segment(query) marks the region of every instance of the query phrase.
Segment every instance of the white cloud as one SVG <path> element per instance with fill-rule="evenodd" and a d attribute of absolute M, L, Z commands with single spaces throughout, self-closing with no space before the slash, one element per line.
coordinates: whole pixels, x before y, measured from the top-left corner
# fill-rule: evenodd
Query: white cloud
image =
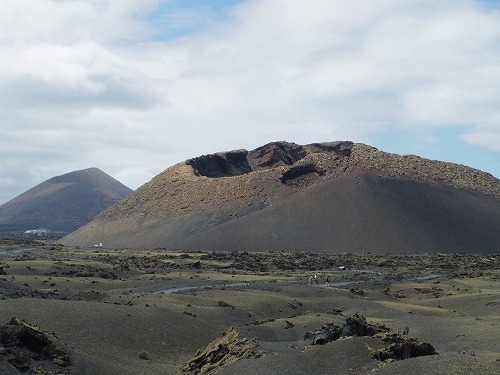
<path fill-rule="evenodd" d="M 139 1 L 131 0 L 3 0 L 0 15 L 0 22 L 2 29 L 2 45 L 8 44 L 13 45 L 47 43 L 72 44 L 89 40 L 105 45 L 119 41 L 134 40 L 140 39 L 149 30 L 149 26 L 141 20 L 141 16 L 152 10 L 160 2 L 156 0 L 143 0 Z"/>
<path fill-rule="evenodd" d="M 199 154 L 243 147 L 251 148 L 275 140 L 287 140 L 302 143 L 343 139 L 367 142 L 395 128 L 399 132 L 459 126 L 469 127 L 461 139 L 485 149 L 499 151 L 500 117 L 498 83 L 500 79 L 500 12 L 483 7 L 471 0 L 379 0 L 338 1 L 322 0 L 256 0 L 243 2 L 234 8 L 228 19 L 217 24 L 198 18 L 200 13 L 186 9 L 154 18 L 147 15 L 164 1 L 102 0 L 8 0 L 3 2 L 0 16 L 0 174 L 9 178 L 0 180 L 1 202 L 54 175 L 96 165 L 134 188 L 170 165 Z M 196 29 L 193 34 L 173 40 L 162 40 L 160 28 L 182 28 L 182 24 Z"/>

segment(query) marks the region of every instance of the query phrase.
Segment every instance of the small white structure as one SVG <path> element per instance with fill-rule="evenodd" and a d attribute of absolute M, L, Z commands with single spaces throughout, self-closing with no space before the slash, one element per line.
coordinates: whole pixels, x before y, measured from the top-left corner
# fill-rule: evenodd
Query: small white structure
<path fill-rule="evenodd" d="M 29 229 L 31 230 L 26 230 L 25 229 L 24 234 L 34 234 L 39 235 L 48 234 L 48 230 L 46 229 Z"/>

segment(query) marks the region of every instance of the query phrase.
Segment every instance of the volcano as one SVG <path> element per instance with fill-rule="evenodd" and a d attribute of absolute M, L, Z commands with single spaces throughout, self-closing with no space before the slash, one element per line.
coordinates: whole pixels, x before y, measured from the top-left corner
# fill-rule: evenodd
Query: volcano
<path fill-rule="evenodd" d="M 490 174 L 461 165 L 425 159 L 414 155 L 398 155 L 384 152 L 367 145 L 345 141 L 304 145 L 285 142 L 274 142 L 250 151 L 238 150 L 200 156 L 172 166 L 76 231 L 61 239 L 62 244 L 83 246 L 101 242 L 110 247 L 167 248 L 191 250 L 259 251 L 312 251 L 366 253 L 446 252 L 497 253 L 500 248 L 500 181 Z"/>
<path fill-rule="evenodd" d="M 26 234 L 60 236 L 71 232 L 85 224 L 96 215 L 133 191 L 97 168 L 89 168 L 54 177 L 38 185 L 0 206 L 0 236 L 17 236 Z"/>

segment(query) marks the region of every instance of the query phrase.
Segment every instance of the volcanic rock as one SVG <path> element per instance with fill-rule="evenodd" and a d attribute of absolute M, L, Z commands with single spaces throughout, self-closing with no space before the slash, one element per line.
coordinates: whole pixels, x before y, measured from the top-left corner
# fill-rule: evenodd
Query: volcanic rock
<path fill-rule="evenodd" d="M 249 340 L 241 336 L 235 329 L 231 327 L 224 333 L 223 337 L 216 339 L 204 348 L 198 351 L 194 357 L 182 365 L 178 373 L 203 374 L 222 366 L 231 364 L 242 358 L 248 358 L 257 354 L 256 349 L 258 343 L 254 340 Z"/>
<path fill-rule="evenodd" d="M 361 336 L 369 336 L 381 339 L 385 344 L 384 348 L 371 353 L 371 357 L 382 361 L 393 360 L 401 360 L 421 356 L 434 355 L 438 354 L 433 346 L 427 342 L 422 342 L 414 338 L 409 337 L 406 332 L 402 334 L 389 331 L 391 330 L 384 326 L 370 324 L 366 322 L 366 318 L 356 313 L 354 316 L 346 318 L 346 323 L 342 325 L 326 324 L 314 332 L 308 332 L 304 337 L 305 340 L 312 339 L 312 345 L 323 345 L 341 338 Z"/>
<path fill-rule="evenodd" d="M 3 347 L 3 351 L 2 355 L 7 357 L 8 361 L 15 367 L 24 372 L 30 369 L 32 360 L 48 359 L 56 365 L 60 367 L 66 367 L 71 365 L 71 361 L 69 356 L 61 347 L 56 344 L 56 340 L 52 333 L 46 331 L 23 320 L 14 317 L 5 325 L 0 327 L 0 342 Z"/>
<path fill-rule="evenodd" d="M 401 360 L 416 357 L 431 355 L 436 355 L 438 354 L 433 346 L 427 342 L 422 342 L 416 339 L 397 333 L 390 332 L 378 335 L 386 344 L 385 348 L 375 351 L 371 355 L 371 357 L 382 361 Z"/>
<path fill-rule="evenodd" d="M 367 323 L 365 318 L 362 315 L 356 314 L 354 316 L 346 318 L 346 323 L 342 325 L 328 324 L 323 325 L 320 329 L 313 332 L 307 332 L 303 339 L 312 339 L 312 345 L 323 345 L 329 342 L 338 340 L 339 338 L 357 336 L 373 336 L 380 333 L 389 331 L 387 327 L 372 325 Z"/>

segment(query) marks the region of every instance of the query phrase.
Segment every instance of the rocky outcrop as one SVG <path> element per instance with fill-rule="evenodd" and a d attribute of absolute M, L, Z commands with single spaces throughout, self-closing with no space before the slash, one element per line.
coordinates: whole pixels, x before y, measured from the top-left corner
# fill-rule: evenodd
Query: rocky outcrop
<path fill-rule="evenodd" d="M 274 168 L 280 166 L 293 164 L 307 155 L 306 150 L 301 146 L 294 143 L 290 143 L 281 141 L 283 142 L 275 142 L 267 144 L 254 150 L 249 153 L 249 160 L 254 169 Z"/>
<path fill-rule="evenodd" d="M 252 170 L 248 163 L 247 158 L 248 151 L 244 150 L 237 150 L 235 151 L 206 155 L 191 159 L 189 159 L 186 163 L 194 168 L 194 173 L 198 176 L 204 176 L 214 178 L 236 176 L 251 172 Z"/>
<path fill-rule="evenodd" d="M 371 355 L 372 358 L 382 361 L 387 361 L 402 360 L 415 357 L 434 355 L 438 354 L 433 346 L 427 342 L 422 342 L 417 339 L 408 336 L 404 334 L 390 332 L 377 335 L 386 345 L 386 347 L 382 349 L 374 351 Z"/>
<path fill-rule="evenodd" d="M 346 323 L 342 325 L 337 325 L 329 323 L 325 324 L 319 329 L 313 332 L 307 332 L 303 339 L 307 340 L 312 339 L 312 345 L 323 345 L 329 342 L 335 341 L 343 337 L 364 336 L 375 336 L 376 334 L 388 332 L 389 330 L 387 327 L 369 324 L 366 321 L 365 317 L 356 313 L 354 316 L 346 318 Z"/>
<path fill-rule="evenodd" d="M 432 355 L 438 354 L 433 346 L 427 342 L 422 342 L 414 338 L 408 337 L 408 328 L 404 334 L 392 332 L 389 328 L 379 325 L 374 325 L 367 323 L 366 318 L 356 313 L 354 316 L 346 318 L 346 323 L 342 325 L 326 324 L 319 329 L 313 332 L 307 332 L 304 339 L 308 340 L 312 340 L 312 345 L 323 345 L 341 338 L 361 336 L 371 336 L 382 340 L 385 345 L 383 349 L 377 350 L 370 353 L 372 358 L 384 361 L 402 360 L 414 357 Z"/>
<path fill-rule="evenodd" d="M 335 142 L 314 143 L 303 147 L 310 153 L 322 153 L 326 152 L 337 155 L 339 157 L 349 157 L 352 151 L 354 143 L 349 141 L 339 141 Z"/>
<path fill-rule="evenodd" d="M 0 342 L 2 345 L 2 356 L 7 357 L 8 362 L 22 372 L 31 371 L 35 371 L 32 361 L 49 360 L 58 368 L 71 366 L 71 360 L 67 352 L 62 349 L 57 343 L 53 333 L 48 332 L 23 320 L 13 317 L 7 324 L 0 327 Z M 40 371 L 40 364 L 35 368 Z"/>
<path fill-rule="evenodd" d="M 191 374 L 204 374 L 221 367 L 238 361 L 239 359 L 252 357 L 258 354 L 256 350 L 258 343 L 254 340 L 249 340 L 241 336 L 235 329 L 231 327 L 224 333 L 223 337 L 219 338 L 208 344 L 205 348 L 198 351 L 195 356 L 180 367 L 178 374 L 190 373 Z"/>
<path fill-rule="evenodd" d="M 307 177 L 315 174 L 318 175 L 324 175 L 325 171 L 318 168 L 317 164 L 310 162 L 312 163 L 305 163 L 300 165 L 294 166 L 287 170 L 283 173 L 280 179 L 283 184 L 295 185 L 299 185 L 299 181 L 304 181 Z"/>

